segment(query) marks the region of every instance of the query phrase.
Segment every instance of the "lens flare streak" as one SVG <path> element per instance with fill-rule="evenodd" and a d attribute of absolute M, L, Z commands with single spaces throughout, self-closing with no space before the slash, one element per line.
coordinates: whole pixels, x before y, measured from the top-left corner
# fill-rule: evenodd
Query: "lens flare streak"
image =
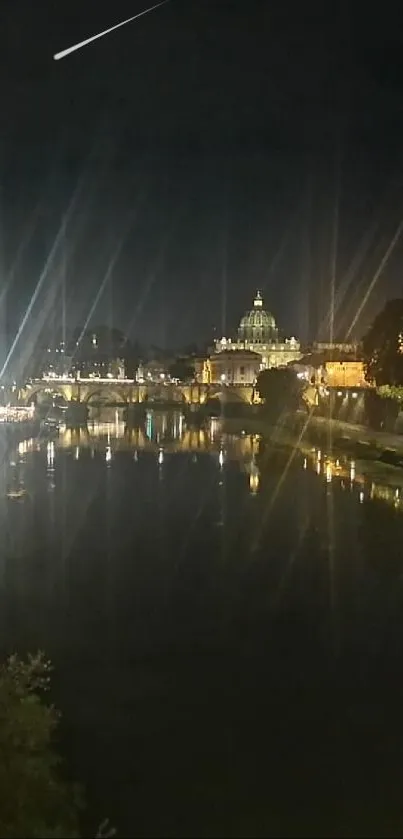
<path fill-rule="evenodd" d="M 57 61 L 64 58 L 78 50 L 121 27 L 147 14 L 161 6 L 166 4 L 170 0 L 161 0 L 163 1 L 117 24 L 70 47 L 54 54 L 53 58 Z"/>

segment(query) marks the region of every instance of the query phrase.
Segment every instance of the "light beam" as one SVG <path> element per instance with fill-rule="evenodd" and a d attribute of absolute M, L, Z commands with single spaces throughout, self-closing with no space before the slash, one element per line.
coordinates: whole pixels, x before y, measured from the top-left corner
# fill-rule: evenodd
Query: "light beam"
<path fill-rule="evenodd" d="M 162 1 L 145 10 L 113 26 L 70 47 L 55 54 L 53 57 L 56 61 L 66 57 L 76 51 L 98 39 L 148 13 L 169 2 L 169 0 L 160 0 Z"/>

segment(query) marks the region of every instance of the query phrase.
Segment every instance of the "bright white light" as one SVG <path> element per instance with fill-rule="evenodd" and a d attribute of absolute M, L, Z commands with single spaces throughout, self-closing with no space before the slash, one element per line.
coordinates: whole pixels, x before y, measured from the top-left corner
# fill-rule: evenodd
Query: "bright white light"
<path fill-rule="evenodd" d="M 220 375 L 222 376 L 220 377 L 222 382 L 225 382 L 226 380 L 226 376 L 224 373 Z"/>
<path fill-rule="evenodd" d="M 50 441 L 47 445 L 47 462 L 49 467 L 53 467 L 54 463 L 55 450 L 54 443 L 55 442 Z"/>
<path fill-rule="evenodd" d="M 53 55 L 54 60 L 59 60 L 67 56 L 85 46 L 117 29 L 154 10 L 170 1 L 168 0 L 161 0 L 163 1 L 119 23 L 115 25 L 68 48 Z"/>
<path fill-rule="evenodd" d="M 222 449 L 221 449 L 219 453 L 219 463 L 220 467 L 222 467 L 224 463 L 224 453 Z"/>
<path fill-rule="evenodd" d="M 112 458 L 111 446 L 110 448 L 109 444 L 106 448 L 105 457 L 107 463 L 111 462 Z"/>
<path fill-rule="evenodd" d="M 158 455 L 158 461 L 159 465 L 162 465 L 164 460 L 164 453 L 162 449 L 160 449 Z"/>
<path fill-rule="evenodd" d="M 359 498 L 360 503 L 363 503 L 364 501 L 364 492 L 362 491 L 360 491 Z"/>

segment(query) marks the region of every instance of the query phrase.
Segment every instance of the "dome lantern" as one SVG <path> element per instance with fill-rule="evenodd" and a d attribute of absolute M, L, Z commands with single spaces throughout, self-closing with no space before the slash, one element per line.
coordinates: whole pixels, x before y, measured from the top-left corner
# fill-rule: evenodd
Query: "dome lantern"
<path fill-rule="evenodd" d="M 242 318 L 238 329 L 238 340 L 244 344 L 254 345 L 257 344 L 268 344 L 278 342 L 278 332 L 274 317 L 270 312 L 263 309 L 263 300 L 260 291 L 257 291 L 254 301 L 253 309 L 249 310 Z"/>

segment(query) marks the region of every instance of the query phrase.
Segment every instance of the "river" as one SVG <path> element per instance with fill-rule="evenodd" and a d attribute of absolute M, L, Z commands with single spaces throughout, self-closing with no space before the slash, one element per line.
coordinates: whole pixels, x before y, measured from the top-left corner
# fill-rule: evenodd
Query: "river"
<path fill-rule="evenodd" d="M 14 452 L 4 448 L 0 480 L 0 621 L 2 654 L 44 649 L 55 665 L 53 696 L 63 713 L 61 749 L 72 776 L 84 785 L 87 799 L 86 830 L 93 836 L 96 824 L 108 816 L 121 836 L 401 835 L 403 822 L 403 480 L 398 469 L 389 468 L 383 476 L 364 474 L 349 457 L 291 445 L 267 446 L 263 456 L 258 435 L 227 434 L 217 419 L 200 429 L 188 427 L 180 414 L 149 413 L 139 427 L 126 431 L 118 412 L 79 431 L 62 430 L 52 437 L 22 441 Z"/>

